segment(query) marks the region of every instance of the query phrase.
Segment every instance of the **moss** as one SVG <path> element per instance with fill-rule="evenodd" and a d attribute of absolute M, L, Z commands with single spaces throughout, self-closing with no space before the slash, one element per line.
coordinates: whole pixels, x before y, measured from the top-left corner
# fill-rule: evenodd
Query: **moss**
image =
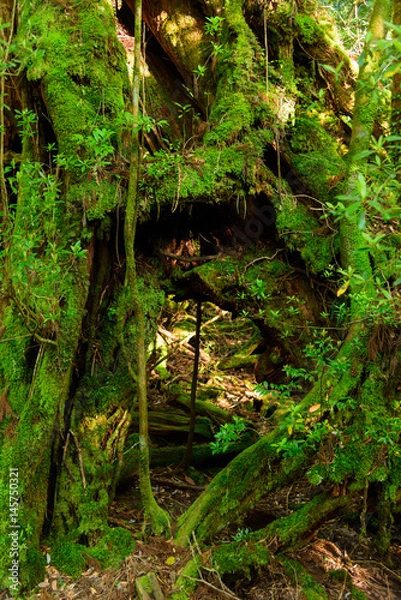
<path fill-rule="evenodd" d="M 90 140 L 93 131 L 104 123 L 114 131 L 113 143 L 118 148 L 121 130 L 120 117 L 124 110 L 124 93 L 128 91 L 128 81 L 124 54 L 115 34 L 114 18 L 109 3 L 104 2 L 94 2 L 90 9 L 87 4 L 75 4 L 72 16 L 59 5 L 42 4 L 36 8 L 30 6 L 22 11 L 19 31 L 20 51 L 29 81 L 41 81 L 50 118 L 57 140 L 60 166 L 65 166 L 77 179 L 82 178 L 83 165 L 94 164 L 95 145 L 80 149 L 77 143 L 77 136 Z M 110 201 L 110 194 L 106 194 L 104 211 L 116 205 L 117 198 L 114 203 Z M 102 211 L 100 207 L 93 211 L 95 217 L 101 216 Z M 104 190 L 99 189 L 99 198 L 104 199 Z"/>
<path fill-rule="evenodd" d="M 78 578 L 85 569 L 86 562 L 85 557 L 86 547 L 80 544 L 66 541 L 67 540 L 62 540 L 58 545 L 54 545 L 51 549 L 51 560 L 53 565 L 60 571 L 74 578 Z"/>
<path fill-rule="evenodd" d="M 299 37 L 300 41 L 306 44 L 312 45 L 316 43 L 320 39 L 322 39 L 323 35 L 323 30 L 320 26 L 315 19 L 308 15 L 302 14 L 297 14 L 294 20 L 295 34 Z"/>
<path fill-rule="evenodd" d="M 382 453 L 388 445 L 394 448 L 399 436 L 399 426 L 393 420 L 394 415 L 391 408 L 386 406 L 384 388 L 385 384 L 381 373 L 371 365 L 371 373 L 363 383 L 359 395 L 359 411 L 354 416 L 353 422 L 343 433 L 346 443 L 337 449 L 330 470 L 330 477 L 332 481 L 341 482 L 352 476 L 356 486 L 363 487 L 367 481 L 375 481 L 384 482 L 390 477 L 390 471 L 387 465 L 383 463 Z M 394 422 L 395 426 L 390 426 Z"/>
<path fill-rule="evenodd" d="M 360 590 L 355 586 L 351 584 L 350 586 L 351 592 L 351 598 L 354 600 L 368 600 L 368 596 Z"/>
<path fill-rule="evenodd" d="M 280 562 L 284 567 L 294 585 L 299 586 L 306 600 L 327 600 L 328 596 L 325 590 L 307 571 L 299 562 L 285 557 L 280 557 Z"/>
<path fill-rule="evenodd" d="M 256 544 L 252 542 L 233 542 L 219 548 L 213 552 L 213 561 L 219 573 L 223 575 L 226 574 L 241 573 L 250 578 L 251 572 L 259 570 L 270 562 L 271 558 L 271 554 L 264 544 Z"/>
<path fill-rule="evenodd" d="M 308 268 L 315 273 L 322 272 L 332 261 L 333 257 L 332 242 L 330 238 L 322 233 L 318 224 L 305 206 L 290 196 L 285 195 L 282 199 L 277 211 L 277 216 L 276 225 L 279 232 L 289 249 L 293 249 L 299 251 Z"/>
<path fill-rule="evenodd" d="M 189 600 L 198 585 L 199 571 L 202 566 L 200 558 L 198 556 L 188 561 L 184 568 L 180 572 L 180 574 L 175 584 L 172 595 L 170 596 L 171 600 Z"/>
<path fill-rule="evenodd" d="M 297 118 L 291 130 L 290 139 L 291 163 L 312 194 L 320 200 L 327 201 L 333 200 L 338 190 L 335 184 L 343 178 L 346 167 L 344 160 L 341 156 L 341 149 L 333 138 L 331 130 L 332 126 L 331 122 L 325 124 L 324 113 L 321 109 L 319 113 L 312 111 Z"/>
<path fill-rule="evenodd" d="M 99 561 L 103 568 L 110 568 L 117 569 L 125 558 L 134 550 L 135 544 L 131 534 L 128 531 L 118 527 L 119 528 L 110 529 L 109 532 L 102 536 L 99 542 L 93 547 L 87 549 L 87 554 Z"/>
<path fill-rule="evenodd" d="M 120 566 L 123 560 L 133 551 L 135 544 L 131 534 L 126 530 L 119 528 L 106 530 L 100 538 L 96 545 L 89 547 L 69 540 L 74 535 L 72 531 L 67 538 L 64 536 L 52 545 L 50 550 L 52 564 L 60 571 L 74 578 L 78 578 L 82 573 L 88 563 L 89 557 L 93 558 L 99 562 L 101 568 L 105 569 L 109 568 L 116 569 Z"/>
<path fill-rule="evenodd" d="M 118 191 L 120 183 L 119 180 L 99 180 L 93 179 L 86 183 L 81 182 L 70 186 L 67 194 L 68 202 L 72 204 L 78 203 L 85 210 L 88 219 L 102 219 L 106 213 L 111 212 L 115 207 L 119 200 L 119 195 Z"/>
<path fill-rule="evenodd" d="M 222 143 L 218 145 L 205 145 L 195 150 L 189 160 L 185 155 L 168 153 L 163 151 L 157 154 L 157 161 L 153 156 L 144 162 L 144 178 L 141 184 L 147 201 L 142 209 L 150 211 L 154 204 L 160 206 L 167 203 L 172 204 L 174 209 L 187 200 L 202 199 L 202 200 L 225 201 L 239 194 L 243 196 L 246 189 L 257 185 L 262 165 L 263 150 L 268 138 L 267 132 L 261 131 L 250 135 L 243 136 L 241 140 L 229 145 Z M 226 126 L 231 130 L 231 120 Z"/>

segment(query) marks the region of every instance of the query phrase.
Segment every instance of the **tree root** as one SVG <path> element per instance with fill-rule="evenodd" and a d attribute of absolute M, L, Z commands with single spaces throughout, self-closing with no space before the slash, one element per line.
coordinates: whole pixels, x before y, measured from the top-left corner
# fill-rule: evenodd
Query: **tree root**
<path fill-rule="evenodd" d="M 280 438 L 276 430 L 240 454 L 222 471 L 217 475 L 205 491 L 180 519 L 175 541 L 179 545 L 186 545 L 193 532 L 200 543 L 209 538 L 226 525 L 248 510 L 265 494 L 271 491 L 276 490 L 293 481 L 299 474 L 303 472 L 309 463 L 303 454 L 293 458 L 284 459 L 281 471 L 273 470 L 274 464 L 277 460 L 277 455 L 274 443 Z"/>
<path fill-rule="evenodd" d="M 293 481 L 307 470 L 312 462 L 312 456 L 308 457 L 304 452 L 295 456 L 279 458 L 280 454 L 278 450 L 283 444 L 287 444 L 293 435 L 293 425 L 281 425 L 233 460 L 225 469 L 218 474 L 206 490 L 179 520 L 175 540 L 178 545 L 185 545 L 193 532 L 200 543 L 204 541 L 249 510 L 264 494 L 277 490 Z M 337 361 L 345 367 L 341 370 L 328 369 L 313 388 L 295 408 L 294 418 L 303 419 L 305 430 L 316 417 L 308 410 L 313 405 L 320 405 L 322 416 L 325 408 L 334 407 L 337 402 L 348 396 L 359 380 L 362 372 L 362 366 L 352 365 L 352 377 L 350 373 L 352 360 L 358 340 L 351 336 L 344 343 L 338 354 Z M 319 444 L 320 448 L 325 440 L 321 439 Z"/>
<path fill-rule="evenodd" d="M 235 541 L 221 546 L 215 550 L 206 550 L 195 557 L 185 566 L 177 580 L 176 588 L 180 591 L 170 597 L 176 600 L 182 600 L 190 596 L 184 595 L 194 591 L 193 582 L 202 582 L 203 578 L 199 575 L 203 567 L 210 571 L 210 565 L 220 576 L 238 574 L 250 577 L 253 571 L 261 568 L 276 560 L 280 562 L 288 573 L 301 587 L 305 597 L 311 600 L 325 600 L 326 594 L 301 565 L 286 557 L 283 552 L 301 545 L 306 535 L 312 531 L 334 511 L 344 506 L 349 502 L 349 498 L 344 496 L 333 498 L 327 494 L 320 494 L 289 516 L 278 518 L 264 528 L 248 535 L 242 541 Z M 192 585 L 188 588 L 186 578 L 191 579 Z"/>

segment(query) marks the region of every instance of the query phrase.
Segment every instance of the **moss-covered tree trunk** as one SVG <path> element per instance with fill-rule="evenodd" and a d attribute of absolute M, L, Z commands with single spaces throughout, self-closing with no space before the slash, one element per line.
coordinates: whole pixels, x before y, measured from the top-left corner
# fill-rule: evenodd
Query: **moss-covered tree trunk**
<path fill-rule="evenodd" d="M 89 2 L 71 5 L 70 12 L 57 2 L 36 3 L 19 6 L 17 33 L 7 45 L 7 64 L 2 73 L 2 91 L 7 74 L 6 86 L 16 85 L 16 72 L 18 68 L 17 106 L 3 107 L 7 128 L 1 138 L 3 166 L 7 181 L 2 190 L 1 318 L 0 377 L 2 394 L 1 497 L 3 516 L 1 530 L 2 539 L 1 576 L 3 585 L 9 587 L 10 549 L 10 532 L 18 531 L 17 586 L 28 587 L 43 578 L 45 561 L 40 549 L 41 536 L 53 531 L 54 517 L 57 524 L 56 530 L 71 530 L 80 521 L 82 534 L 87 535 L 97 527 L 83 522 L 92 498 L 89 460 L 73 414 L 76 409 L 74 397 L 78 382 L 84 372 L 86 345 L 91 316 L 86 317 L 91 295 L 98 284 L 97 234 L 99 219 L 118 202 L 116 182 L 112 174 L 105 174 L 106 157 L 121 149 L 119 117 L 124 112 L 127 78 L 124 56 L 115 36 L 113 16 L 107 2 Z M 8 511 L 11 469 L 18 470 L 19 508 L 13 516 Z M 108 490 L 105 481 L 95 484 L 94 494 L 100 502 L 99 489 Z M 68 497 L 69 508 L 63 505 L 64 522 L 59 520 L 62 497 Z M 68 465 L 69 456 L 75 464 L 75 475 Z"/>

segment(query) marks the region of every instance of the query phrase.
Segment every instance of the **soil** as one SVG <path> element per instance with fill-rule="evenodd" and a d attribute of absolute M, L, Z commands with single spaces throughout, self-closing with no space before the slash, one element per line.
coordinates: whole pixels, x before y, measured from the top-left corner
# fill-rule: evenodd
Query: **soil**
<path fill-rule="evenodd" d="M 376 523 L 373 511 L 367 515 L 367 536 L 361 537 L 360 515 L 348 511 L 345 515 L 325 523 L 311 534 L 302 547 L 291 553 L 287 552 L 285 557 L 298 561 L 324 590 L 328 599 L 344 600 L 358 597 L 358 590 L 371 600 L 401 600 L 401 522 L 395 522 L 393 543 L 390 554 L 385 561 L 379 560 L 373 546 Z M 192 553 L 200 552 L 195 541 L 190 549 L 183 550 L 164 538 L 143 537 L 138 485 L 135 479 L 123 489 L 119 491 L 110 509 L 109 524 L 129 529 L 137 541 L 135 549 L 118 570 L 102 570 L 96 561 L 88 562 L 86 571 L 76 580 L 58 571 L 51 563 L 47 568 L 46 576 L 30 599 L 47 600 L 51 599 L 68 600 L 131 600 L 138 598 L 135 583 L 138 578 L 149 572 L 154 572 L 165 598 L 172 592 L 180 570 Z M 215 401 L 218 405 L 250 420 L 262 436 L 271 426 L 270 420 L 255 410 L 255 377 L 252 367 L 220 372 L 215 364 L 235 353 L 252 334 L 252 325 L 245 319 L 240 319 L 230 329 L 231 315 L 209 304 L 204 311 L 204 321 L 211 321 L 202 331 L 202 354 L 199 378 L 199 391 L 206 387 L 219 390 Z M 252 574 L 250 578 L 221 578 L 213 567 L 199 573 L 200 584 L 193 596 L 194 600 L 217 600 L 227 598 L 245 600 L 307 600 L 297 580 L 297 573 L 285 569 L 281 557 L 277 556 L 267 568 Z M 190 469 L 186 474 L 178 467 L 152 469 L 153 492 L 158 503 L 169 511 L 174 521 L 192 504 L 216 473 L 211 464 L 201 471 Z M 216 543 L 224 543 L 247 532 L 259 529 L 278 517 L 290 514 L 298 504 L 306 502 L 317 491 L 305 480 L 264 498 L 238 523 L 233 523 L 221 533 Z M 191 350 L 170 339 L 173 351 L 166 364 L 172 380 L 189 389 L 191 380 L 192 360 Z M 191 307 L 186 306 L 181 312 L 165 316 L 162 325 L 181 339 L 188 336 L 195 325 Z M 149 399 L 154 408 L 166 401 L 165 384 L 160 385 L 157 373 L 153 372 Z M 219 329 L 221 323 L 225 323 L 224 336 Z M 318 599 L 320 595 L 314 595 L 309 598 Z"/>

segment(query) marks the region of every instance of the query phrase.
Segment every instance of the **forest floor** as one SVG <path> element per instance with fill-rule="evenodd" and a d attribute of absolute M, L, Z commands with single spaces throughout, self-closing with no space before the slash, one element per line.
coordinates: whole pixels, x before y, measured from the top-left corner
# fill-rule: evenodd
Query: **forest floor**
<path fill-rule="evenodd" d="M 302 547 L 286 556 L 299 562 L 324 589 L 329 600 L 359 599 L 358 590 L 371 600 L 401 600 L 401 522 L 398 523 L 398 535 L 394 535 L 391 553 L 385 563 L 379 560 L 372 543 L 376 525 L 374 514 L 367 514 L 367 537 L 360 537 L 360 514 L 348 510 L 346 515 L 327 522 L 306 539 Z M 180 570 L 191 555 L 200 551 L 194 539 L 191 549 L 184 550 L 161 538 L 142 539 L 142 516 L 137 482 L 133 481 L 118 493 L 110 511 L 110 525 L 122 526 L 130 530 L 137 541 L 134 552 L 127 557 L 118 570 L 103 570 L 94 559 L 88 558 L 86 571 L 76 580 L 60 572 L 50 564 L 47 568 L 46 576 L 30 599 L 87 600 L 133 600 L 138 598 L 135 583 L 138 578 L 149 572 L 155 573 L 165 598 L 171 593 Z M 215 401 L 220 406 L 252 421 L 259 434 L 263 435 L 271 426 L 269 420 L 254 410 L 255 380 L 253 368 L 218 371 L 215 366 L 217 362 L 236 352 L 245 339 L 238 335 L 238 326 L 232 329 L 228 327 L 225 336 L 218 332 L 217 321 L 229 321 L 230 316 L 216 308 L 215 319 L 209 306 L 208 321 L 210 325 L 203 330 L 202 339 L 203 356 L 199 376 L 199 387 L 206 385 L 221 388 L 221 393 Z M 200 585 L 193 596 L 194 600 L 217 600 L 225 598 L 245 600 L 301 600 L 305 599 L 296 570 L 292 574 L 278 557 L 267 568 L 248 579 L 235 577 L 222 580 L 215 569 L 199 572 Z M 201 470 L 184 472 L 178 467 L 152 468 L 153 491 L 159 504 L 168 510 L 174 521 L 190 506 L 218 471 L 210 464 Z M 292 486 L 265 497 L 238 523 L 234 523 L 222 531 L 215 543 L 224 543 L 239 538 L 249 531 L 260 529 L 276 518 L 289 514 L 299 505 L 307 502 L 316 491 L 305 479 Z M 167 367 L 174 381 L 190 386 L 193 361 L 190 350 L 182 345 L 168 358 Z M 150 387 L 150 404 L 155 408 L 165 402 L 159 386 Z M 176 318 L 163 325 L 177 336 L 180 325 Z M 252 326 L 244 320 L 241 325 L 244 337 L 252 335 Z M 194 317 L 188 329 L 181 327 L 181 339 L 185 338 L 194 326 Z"/>

